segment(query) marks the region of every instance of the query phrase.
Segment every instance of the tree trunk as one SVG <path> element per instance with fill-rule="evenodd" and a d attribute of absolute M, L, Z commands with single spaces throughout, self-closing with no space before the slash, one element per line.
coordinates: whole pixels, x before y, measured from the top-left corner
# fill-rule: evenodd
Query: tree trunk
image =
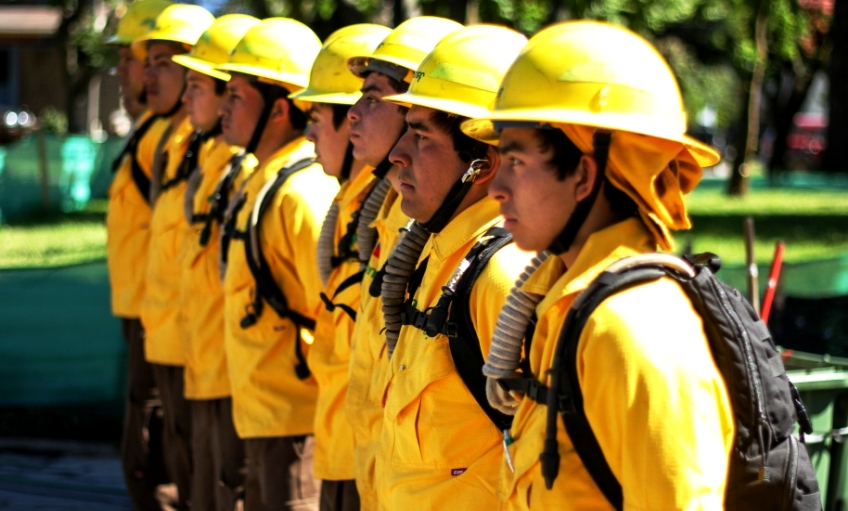
<path fill-rule="evenodd" d="M 265 0 L 248 0 L 248 6 L 251 14 L 260 19 L 271 17 L 271 13 Z"/>
<path fill-rule="evenodd" d="M 468 0 L 451 0 L 448 4 L 448 18 L 452 19 L 460 23 L 466 23 L 466 17 Z"/>
<path fill-rule="evenodd" d="M 396 27 L 408 18 L 408 16 L 405 4 L 405 0 L 393 0 L 393 26 Z"/>
<path fill-rule="evenodd" d="M 750 76 L 749 87 L 747 99 L 747 108 L 743 116 L 742 131 L 739 138 L 738 151 L 733 166 L 727 191 L 729 195 L 740 196 L 747 194 L 750 165 L 756 155 L 759 143 L 760 107 L 764 74 L 768 57 L 767 36 L 767 25 L 766 0 L 758 2 L 757 16 L 754 23 L 754 34 L 757 51 L 757 58 Z"/>
<path fill-rule="evenodd" d="M 824 170 L 838 172 L 848 172 L 848 98 L 843 92 L 848 89 L 848 2 L 843 1 L 834 2 L 832 23 L 829 33 L 832 43 L 832 49 L 830 63 L 828 70 L 829 82 L 828 106 L 829 114 L 827 144 L 822 166 Z"/>
<path fill-rule="evenodd" d="M 814 66 L 805 74 L 800 76 L 792 74 L 794 81 L 789 97 L 784 101 L 778 96 L 772 107 L 774 118 L 775 137 L 771 155 L 768 162 L 768 169 L 770 176 L 781 170 L 787 170 L 785 158 L 788 147 L 787 138 L 792 128 L 794 116 L 801 108 L 811 86 L 818 67 Z"/>

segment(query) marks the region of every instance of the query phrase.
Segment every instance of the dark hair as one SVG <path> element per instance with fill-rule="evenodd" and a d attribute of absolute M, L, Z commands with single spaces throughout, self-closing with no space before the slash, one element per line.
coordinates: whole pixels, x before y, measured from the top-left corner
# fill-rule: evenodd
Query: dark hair
<path fill-rule="evenodd" d="M 308 119 L 306 114 L 290 99 L 287 96 L 291 93 L 284 88 L 280 87 L 285 91 L 282 96 L 282 98 L 289 103 L 289 114 L 290 122 L 295 130 L 303 130 L 306 128 Z"/>
<path fill-rule="evenodd" d="M 407 92 L 410 84 L 406 82 L 400 81 L 392 77 L 385 75 L 387 79 L 389 85 L 395 92 L 399 94 Z"/>
<path fill-rule="evenodd" d="M 227 82 L 223 80 L 216 78 L 212 77 L 214 85 L 214 92 L 217 96 L 221 96 L 226 93 L 226 88 Z"/>
<path fill-rule="evenodd" d="M 475 159 L 484 157 L 489 147 L 489 145 L 471 138 L 464 134 L 460 128 L 461 123 L 468 119 L 465 117 L 447 113 L 442 111 L 437 110 L 431 115 L 430 119 L 439 129 L 447 133 L 451 136 L 454 148 L 462 161 L 468 163 Z"/>
<path fill-rule="evenodd" d="M 337 132 L 347 118 L 347 114 L 351 107 L 350 105 L 338 104 L 331 104 L 333 117 L 332 115 L 333 126 Z"/>
<path fill-rule="evenodd" d="M 556 169 L 558 179 L 563 180 L 574 173 L 583 155 L 582 151 L 559 129 L 535 129 L 536 137 L 539 142 L 539 149 L 544 152 L 549 150 L 553 153 L 551 158 L 548 162 Z M 612 184 L 609 180 L 605 178 L 602 191 L 615 215 L 624 218 L 635 215 L 638 209 L 636 203 L 625 193 Z"/>
<path fill-rule="evenodd" d="M 292 100 L 287 97 L 292 93 L 287 88 L 280 85 L 267 83 L 260 81 L 255 77 L 248 77 L 250 85 L 260 93 L 264 101 L 274 101 L 282 99 L 289 103 L 289 119 L 293 129 L 302 131 L 306 128 L 308 117 Z"/>

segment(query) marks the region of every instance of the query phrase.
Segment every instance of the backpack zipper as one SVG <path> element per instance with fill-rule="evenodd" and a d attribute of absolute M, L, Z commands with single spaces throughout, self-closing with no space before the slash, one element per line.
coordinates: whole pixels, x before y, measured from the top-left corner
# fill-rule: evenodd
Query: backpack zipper
<path fill-rule="evenodd" d="M 727 315 L 733 323 L 736 329 L 740 334 L 742 341 L 746 367 L 753 384 L 755 406 L 760 424 L 760 429 L 769 427 L 763 406 L 764 399 L 762 384 L 757 366 L 754 360 L 753 349 L 748 333 L 742 326 L 739 316 L 729 303 L 725 290 L 714 281 L 710 279 L 708 279 L 719 297 L 722 307 Z M 767 461 L 767 452 L 765 442 L 761 433 L 758 437 L 761 450 L 762 459 L 759 476 L 760 481 L 767 479 L 769 475 L 766 473 Z"/>

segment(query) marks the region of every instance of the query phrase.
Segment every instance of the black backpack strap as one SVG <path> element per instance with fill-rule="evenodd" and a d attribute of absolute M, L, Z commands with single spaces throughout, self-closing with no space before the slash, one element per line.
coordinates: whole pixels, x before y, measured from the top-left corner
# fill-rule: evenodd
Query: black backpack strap
<path fill-rule="evenodd" d="M 479 406 L 499 430 L 509 429 L 513 418 L 498 411 L 489 404 L 485 391 L 486 379 L 481 370 L 485 362 L 478 336 L 471 318 L 470 297 L 473 286 L 493 255 L 503 247 L 512 242 L 512 236 L 507 230 L 500 227 L 494 227 L 489 229 L 471 249 L 461 264 L 466 268 L 458 280 L 444 287 L 443 292 L 436 306 L 422 312 L 416 309 L 412 304 L 412 300 L 423 276 L 423 272 L 416 278 L 415 272 L 410 280 L 409 289 L 409 300 L 405 303 L 402 318 L 403 324 L 410 325 L 422 330 L 431 337 L 441 333 L 449 337 L 449 346 L 454 364 L 459 375 Z"/>
<path fill-rule="evenodd" d="M 547 428 L 544 452 L 539 456 L 546 485 L 550 490 L 558 474 L 560 460 L 556 438 L 557 416 L 561 411 L 565 428 L 579 457 L 595 483 L 613 507 L 618 510 L 623 509 L 623 492 L 620 484 L 612 472 L 585 414 L 581 389 L 577 375 L 577 350 L 579 338 L 590 316 L 601 303 L 611 296 L 629 288 L 658 279 L 670 273 L 661 267 L 642 266 L 626 270 L 620 273 L 604 272 L 581 293 L 569 311 L 557 341 L 551 373 L 551 387 L 557 391 L 546 393 L 547 417 Z"/>
<path fill-rule="evenodd" d="M 139 192 L 142 196 L 146 203 L 150 204 L 150 178 L 145 174 L 138 161 L 138 146 L 141 140 L 160 116 L 156 115 L 152 115 L 139 125 L 125 145 L 122 151 L 113 162 L 112 168 L 113 172 L 117 171 L 124 157 L 130 156 L 130 164 L 131 176 Z"/>
<path fill-rule="evenodd" d="M 115 173 L 119 169 L 123 159 L 127 156 L 134 158 L 139 143 L 152 126 L 155 121 L 161 117 L 158 115 L 151 115 L 142 124 L 141 123 L 127 140 L 121 151 L 113 161 L 112 166 L 112 172 Z"/>
<path fill-rule="evenodd" d="M 136 153 L 134 153 L 131 160 L 131 172 L 132 178 L 139 192 L 147 203 L 150 204 L 150 196 L 151 182 L 149 177 L 145 174 L 138 161 Z"/>
<path fill-rule="evenodd" d="M 374 174 L 378 177 L 374 181 L 359 207 L 352 215 L 350 220 L 346 226 L 345 233 L 339 241 L 336 249 L 338 253 L 331 256 L 331 266 L 334 270 L 344 262 L 351 259 L 359 261 L 359 254 L 357 249 L 355 248 L 357 239 L 357 231 L 362 213 L 363 207 L 378 187 L 379 182 L 383 177 L 375 169 Z M 368 261 L 360 261 L 361 263 Z"/>
<path fill-rule="evenodd" d="M 199 131 L 195 131 L 192 135 L 187 148 L 173 178 L 164 181 L 161 186 L 160 193 L 176 186 L 182 182 L 187 181 L 192 172 L 197 168 L 201 146 L 208 138 L 205 134 Z"/>
<path fill-rule="evenodd" d="M 386 261 L 383 266 L 375 274 L 369 287 L 368 291 L 369 295 L 375 298 L 380 297 L 382 292 L 382 285 L 384 277 L 386 273 L 386 269 L 388 261 Z"/>
<path fill-rule="evenodd" d="M 229 204 L 229 195 L 233 186 L 236 177 L 240 172 L 243 161 L 247 156 L 246 152 L 242 151 L 232 156 L 229 166 L 217 184 L 212 196 L 209 213 L 205 214 L 196 215 L 198 222 L 203 222 L 204 224 L 200 234 L 200 245 L 205 247 L 209 243 L 213 223 L 218 222 L 220 226 L 224 221 L 224 216 Z M 191 220 L 195 222 L 195 215 Z"/>
<path fill-rule="evenodd" d="M 351 287 L 358 284 L 362 281 L 365 271 L 360 271 L 352 275 L 351 275 L 341 282 L 334 292 L 332 298 L 322 292 L 320 296 L 327 311 L 332 312 L 337 308 L 341 309 L 354 321 L 356 321 L 357 313 L 353 308 L 346 304 L 342 303 L 335 303 L 334 301 L 342 292 Z"/>
<path fill-rule="evenodd" d="M 254 212 L 251 216 L 257 222 L 252 225 L 249 221 L 245 235 L 245 247 L 247 263 L 255 282 L 254 303 L 241 322 L 241 328 L 246 329 L 256 324 L 264 309 L 264 302 L 267 302 L 280 318 L 289 318 L 297 328 L 295 351 L 298 363 L 294 370 L 300 379 L 307 379 L 311 374 L 300 344 L 301 340 L 299 332 L 300 327 L 315 330 L 315 320 L 289 309 L 287 300 L 283 291 L 277 284 L 271 272 L 270 267 L 261 249 L 259 222 L 279 189 L 293 174 L 306 168 L 314 163 L 314 158 L 307 158 L 299 161 L 279 171 L 273 181 L 264 189 L 264 193 L 258 197 Z"/>
<path fill-rule="evenodd" d="M 471 265 L 461 279 L 457 287 L 459 292 L 453 301 L 448 325 L 455 325 L 454 329 L 448 326 L 449 331 L 455 329 L 456 334 L 449 337 L 449 347 L 458 373 L 480 407 L 498 429 L 502 431 L 509 428 L 512 422 L 512 416 L 504 414 L 492 407 L 486 396 L 486 378 L 482 371 L 485 360 L 477 333 L 472 322 L 470 302 L 470 296 L 474 284 L 495 253 L 513 241 L 512 236 L 507 230 L 500 227 L 493 227 L 487 231 L 483 238 L 491 237 L 481 248 L 475 251 L 476 245 L 469 253 Z M 477 246 L 482 245 L 479 241 Z"/>

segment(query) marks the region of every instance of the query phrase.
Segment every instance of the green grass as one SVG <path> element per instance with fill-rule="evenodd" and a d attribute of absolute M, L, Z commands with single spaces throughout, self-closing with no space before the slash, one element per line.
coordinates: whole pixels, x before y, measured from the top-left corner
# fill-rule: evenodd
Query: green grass
<path fill-rule="evenodd" d="M 745 260 L 743 221 L 748 216 L 753 216 L 755 224 L 755 257 L 759 263 L 771 262 L 776 241 L 784 241 L 786 248 L 784 262 L 797 262 L 829 258 L 848 253 L 848 190 L 822 191 L 774 189 L 755 189 L 743 198 L 726 197 L 719 189 L 698 190 L 686 198 L 693 224 L 692 231 L 677 233 L 678 244 L 682 246 L 691 240 L 693 252 L 711 251 L 719 254 L 727 264 L 742 264 Z"/>
<path fill-rule="evenodd" d="M 679 250 L 691 240 L 693 252 L 711 251 L 721 255 L 726 264 L 737 265 L 745 262 L 743 222 L 748 215 L 754 215 L 756 237 L 755 254 L 758 262 L 767 263 L 772 259 L 775 241 L 781 240 L 786 243 L 785 262 L 796 262 L 828 258 L 848 253 L 848 190 L 823 191 L 774 189 L 753 189 L 745 198 L 731 198 L 724 195 L 719 188 L 698 189 L 686 198 L 694 229 L 676 234 Z M 18 268 L 51 266 L 84 262 L 104 258 L 106 234 L 103 220 L 106 207 L 105 199 L 92 202 L 85 211 L 65 214 L 40 215 L 23 222 L 0 227 L 0 268 Z"/>
<path fill-rule="evenodd" d="M 45 267 L 81 263 L 106 258 L 106 233 L 104 221 L 106 200 L 92 201 L 88 209 L 80 212 L 40 214 L 21 222 L 0 226 L 0 268 L 22 268 Z"/>

